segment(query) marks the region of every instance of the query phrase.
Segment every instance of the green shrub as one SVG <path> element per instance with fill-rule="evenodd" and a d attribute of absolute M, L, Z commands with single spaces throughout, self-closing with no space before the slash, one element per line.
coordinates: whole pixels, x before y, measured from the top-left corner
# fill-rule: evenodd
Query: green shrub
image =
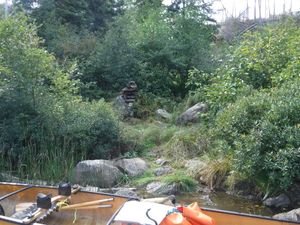
<path fill-rule="evenodd" d="M 234 142 L 241 134 L 245 135 L 249 133 L 253 129 L 255 129 L 255 126 L 259 126 L 260 120 L 266 113 L 270 108 L 271 105 L 268 94 L 261 93 L 257 93 L 253 95 L 248 97 L 241 97 L 237 102 L 230 105 L 222 112 L 217 116 L 216 120 L 216 124 L 219 136 L 227 140 L 230 145 L 234 144 Z"/>
<path fill-rule="evenodd" d="M 155 95 L 150 92 L 139 91 L 136 97 L 136 101 L 134 104 L 133 109 L 135 117 L 142 119 L 144 119 L 155 116 L 156 110 L 160 108 L 164 109 L 170 112 L 172 112 L 174 107 L 176 103 L 174 100 L 161 97 Z"/>
<path fill-rule="evenodd" d="M 0 64 L 0 137 L 2 157 L 0 165 L 2 170 L 14 172 L 23 178 L 53 179 L 57 180 L 67 178 L 69 170 L 74 167 L 79 160 L 97 158 L 113 158 L 126 150 L 117 121 L 110 106 L 102 100 L 93 102 L 84 102 L 77 94 L 78 90 L 77 86 L 78 82 L 69 78 L 75 68 L 71 66 L 67 72 L 60 68 L 52 55 L 39 46 L 41 41 L 36 34 L 36 26 L 29 23 L 27 18 L 23 15 L 18 15 L 4 20 L 0 20 L 0 43 Z"/>
<path fill-rule="evenodd" d="M 299 170 L 300 164 L 298 154 L 300 146 L 299 136 L 300 132 L 299 128 L 300 120 L 298 115 L 300 104 L 299 100 L 300 94 L 299 88 L 300 80 L 298 79 L 287 83 L 281 87 L 273 90 L 269 93 L 259 92 L 247 97 L 241 99 L 229 106 L 222 112 L 218 116 L 216 120 L 216 128 L 215 139 L 220 139 L 226 142 L 229 147 L 222 153 L 232 155 L 232 166 L 231 170 L 240 173 L 242 177 L 246 177 L 251 181 L 253 181 L 265 191 L 276 191 L 282 189 L 287 189 L 300 178 Z"/>
<path fill-rule="evenodd" d="M 205 91 L 205 97 L 211 108 L 216 112 L 228 104 L 233 102 L 241 96 L 249 96 L 253 90 L 269 89 L 273 87 L 281 86 L 284 82 L 292 80 L 300 75 L 299 59 L 300 56 L 298 51 L 300 30 L 296 22 L 289 18 L 286 18 L 278 23 L 260 27 L 257 31 L 247 33 L 243 36 L 243 40 L 231 48 L 231 53 L 227 55 L 223 64 L 213 73 L 213 77 L 210 81 L 211 84 L 204 87 Z M 203 93 L 203 88 L 195 90 Z"/>

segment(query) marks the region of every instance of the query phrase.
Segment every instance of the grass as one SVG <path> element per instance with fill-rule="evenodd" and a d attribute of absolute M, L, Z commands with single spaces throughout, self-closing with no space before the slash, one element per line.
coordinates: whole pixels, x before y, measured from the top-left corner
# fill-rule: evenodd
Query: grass
<path fill-rule="evenodd" d="M 207 161 L 207 165 L 203 170 L 199 171 L 200 175 L 204 181 L 208 184 L 211 189 L 215 187 L 220 187 L 225 184 L 224 183 L 228 176 L 231 170 L 231 162 L 232 164 L 230 157 L 225 157 L 221 158 L 211 159 L 203 157 L 203 159 Z"/>
<path fill-rule="evenodd" d="M 153 170 L 149 170 L 147 171 L 146 171 L 143 175 L 139 177 L 134 179 L 132 182 L 134 185 L 140 186 L 144 186 L 150 183 L 158 180 L 159 178 L 154 175 L 152 171 Z"/>
<path fill-rule="evenodd" d="M 197 185 L 197 181 L 193 177 L 186 174 L 182 169 L 185 159 L 193 158 L 200 155 L 208 150 L 210 141 L 206 134 L 206 130 L 201 125 L 197 125 L 186 127 L 179 127 L 172 124 L 145 121 L 137 124 L 124 124 L 129 127 L 130 136 L 142 145 L 149 152 L 158 151 L 154 153 L 160 156 L 164 156 L 172 161 L 172 166 L 175 171 L 174 173 L 158 177 L 153 174 L 153 170 L 158 166 L 152 161 L 156 158 L 146 157 L 151 163 L 151 169 L 142 176 L 134 179 L 131 183 L 138 186 L 143 186 L 155 181 L 165 183 L 166 185 L 175 183 L 180 191 L 185 192 L 194 191 Z"/>
<path fill-rule="evenodd" d="M 51 182 L 67 181 L 69 178 L 70 171 L 75 167 L 77 162 L 84 158 L 75 152 L 75 148 L 69 143 L 62 146 L 61 143 L 56 143 L 54 139 L 51 142 L 46 140 L 41 140 L 39 148 L 34 144 L 30 144 L 23 148 L 19 155 L 18 160 L 14 166 L 15 167 L 10 166 L 14 163 L 13 158 L 9 156 L 5 158 L 3 156 L 0 163 L 2 171 L 6 171 L 8 174 L 15 175 L 22 180 L 41 180 Z"/>
<path fill-rule="evenodd" d="M 173 173 L 158 177 L 154 175 L 153 170 L 154 169 L 151 169 L 147 171 L 140 177 L 134 179 L 131 183 L 136 186 L 144 186 L 152 182 L 161 182 L 165 184 L 166 185 L 175 184 L 178 188 L 179 191 L 184 192 L 190 192 L 195 191 L 197 185 L 197 181 L 194 179 L 188 176 L 181 170 L 177 170 Z"/>
<path fill-rule="evenodd" d="M 174 125 L 163 123 L 156 121 L 140 121 L 140 123 L 122 123 L 123 132 L 126 137 L 126 139 L 132 141 L 132 150 L 136 151 L 143 152 L 143 157 L 147 157 L 146 153 L 159 146 L 163 146 L 165 144 L 171 139 L 178 128 Z"/>
<path fill-rule="evenodd" d="M 173 136 L 169 140 L 163 147 L 165 149 L 164 154 L 167 157 L 172 159 L 178 164 L 182 163 L 183 159 L 189 159 L 197 157 L 208 151 L 210 143 L 210 139 L 206 133 L 206 130 L 202 127 L 198 125 L 188 127 L 177 127 L 177 131 L 173 133 Z"/>
<path fill-rule="evenodd" d="M 175 183 L 179 189 L 179 191 L 186 192 L 190 192 L 195 191 L 197 185 L 197 181 L 189 176 L 185 175 L 185 173 L 184 172 L 179 170 L 180 171 L 177 171 L 173 174 L 165 176 L 162 179 L 163 182 L 167 184 L 171 184 Z"/>
<path fill-rule="evenodd" d="M 133 123 L 121 123 L 123 132 L 126 137 L 131 143 L 132 149 L 123 156 L 132 157 L 141 156 L 149 160 L 150 168 L 144 175 L 133 179 L 124 175 L 120 181 L 120 184 L 127 184 L 137 186 L 143 186 L 155 181 L 162 182 L 166 184 L 171 184 L 175 183 L 182 192 L 186 192 L 193 191 L 197 185 L 197 181 L 182 170 L 184 159 L 191 158 L 197 156 L 203 152 L 207 151 L 209 143 L 206 138 L 202 129 L 199 125 L 187 127 L 179 127 L 172 124 L 168 124 L 155 121 L 136 121 Z M 68 176 L 71 170 L 75 167 L 77 162 L 85 157 L 76 154 L 75 147 L 70 142 L 65 141 L 63 146 L 53 140 L 50 144 L 49 140 L 45 140 L 39 147 L 39 151 L 37 151 L 37 147 L 33 145 L 26 148 L 20 158 L 18 169 L 15 173 L 19 175 L 24 179 L 40 179 L 50 181 L 55 181 L 68 180 Z M 167 156 L 171 159 L 174 173 L 158 177 L 154 175 L 153 170 L 159 166 L 154 163 L 156 156 L 149 154 L 153 149 L 157 150 L 156 154 L 159 156 Z"/>

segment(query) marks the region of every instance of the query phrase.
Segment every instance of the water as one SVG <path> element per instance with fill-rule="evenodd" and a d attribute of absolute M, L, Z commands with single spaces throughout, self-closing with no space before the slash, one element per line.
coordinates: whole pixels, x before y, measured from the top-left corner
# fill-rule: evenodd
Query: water
<path fill-rule="evenodd" d="M 279 212 L 274 212 L 269 208 L 262 205 L 262 203 L 254 200 L 249 200 L 241 197 L 237 197 L 232 195 L 227 194 L 224 192 L 214 192 L 212 193 L 191 193 L 179 196 L 176 196 L 177 200 L 180 204 L 189 204 L 193 202 L 197 202 L 202 207 L 210 208 L 219 209 L 238 212 L 266 216 L 272 216 Z"/>

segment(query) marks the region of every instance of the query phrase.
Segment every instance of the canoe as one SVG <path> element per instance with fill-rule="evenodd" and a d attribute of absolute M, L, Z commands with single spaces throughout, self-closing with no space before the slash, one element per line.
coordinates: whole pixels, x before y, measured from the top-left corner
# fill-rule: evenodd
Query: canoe
<path fill-rule="evenodd" d="M 60 187 L 54 187 L 9 183 L 0 182 L 0 203 L 4 211 L 4 215 L 0 215 L 0 225 L 7 225 L 23 224 L 42 225 L 112 225 L 145 224 L 153 225 L 160 224 L 160 221 L 166 216 L 166 212 L 175 207 L 167 206 L 157 203 L 141 202 L 137 199 L 111 194 L 94 192 L 82 191 L 77 188 L 73 188 L 68 192 L 68 187 L 63 185 Z M 201 208 L 202 212 L 213 219 L 216 225 L 294 225 L 300 223 L 274 219 L 266 217 L 214 209 Z M 145 214 L 142 210 L 146 210 Z M 202 225 L 200 222 L 196 224 Z M 156 220 L 151 218 L 157 218 Z"/>
<path fill-rule="evenodd" d="M 78 191 L 77 193 L 71 195 L 71 200 L 72 204 L 76 204 L 98 200 L 109 199 L 113 198 L 113 200 L 104 204 L 111 207 L 105 208 L 85 209 L 79 210 L 75 213 L 76 210 L 64 210 L 57 212 L 54 211 L 51 215 L 40 222 L 34 221 L 30 224 L 39 225 L 37 224 L 58 225 L 72 225 L 70 224 L 79 225 L 98 225 L 106 224 L 113 215 L 129 198 L 110 194 L 89 192 L 85 191 Z M 0 216 L 0 224 L 3 225 L 25 224 L 21 218 L 17 218 L 13 215 L 17 214 L 16 210 L 17 206 L 27 204 L 29 205 L 36 202 L 37 196 L 40 192 L 46 195 L 58 196 L 58 188 L 43 186 L 31 186 L 24 184 L 0 183 L 0 196 L 7 197 L 0 202 L 5 212 L 5 216 Z"/>

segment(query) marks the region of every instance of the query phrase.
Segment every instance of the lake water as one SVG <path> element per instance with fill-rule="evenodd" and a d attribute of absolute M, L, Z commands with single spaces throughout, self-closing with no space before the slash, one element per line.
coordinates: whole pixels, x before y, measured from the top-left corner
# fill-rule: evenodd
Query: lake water
<path fill-rule="evenodd" d="M 224 192 L 212 192 L 208 194 L 204 193 L 191 193 L 183 195 L 176 196 L 177 201 L 181 204 L 189 204 L 193 202 L 197 202 L 202 207 L 219 209 L 239 212 L 267 216 L 271 216 L 280 212 L 272 211 L 270 208 L 263 206 L 261 202 L 253 200 L 249 200 L 241 197 L 237 197 L 232 195 L 230 195 Z"/>

